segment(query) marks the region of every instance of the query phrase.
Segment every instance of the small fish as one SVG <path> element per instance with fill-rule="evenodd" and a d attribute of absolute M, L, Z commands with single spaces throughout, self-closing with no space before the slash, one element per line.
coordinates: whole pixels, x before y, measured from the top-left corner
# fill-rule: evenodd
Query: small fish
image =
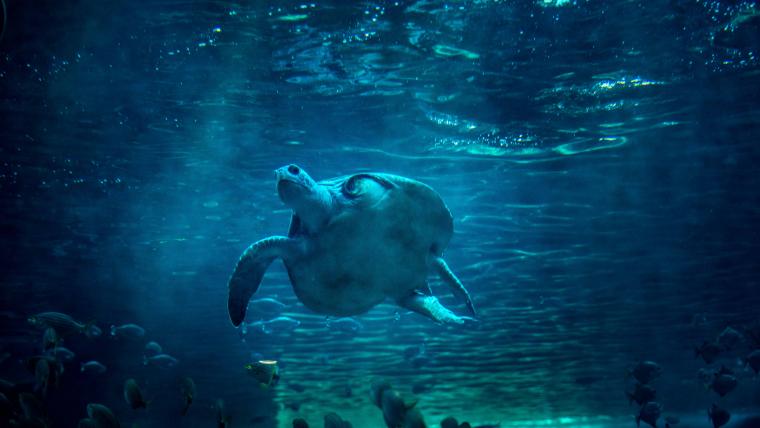
<path fill-rule="evenodd" d="M 98 428 L 120 428 L 120 424 L 118 420 L 110 409 L 102 404 L 94 403 L 89 403 L 87 406 L 87 413 L 89 417 L 94 420 Z"/>
<path fill-rule="evenodd" d="M 161 345 L 154 341 L 149 341 L 145 346 L 145 350 L 144 354 L 149 357 L 157 355 L 163 353 L 163 351 Z"/>
<path fill-rule="evenodd" d="M 708 411 L 708 418 L 712 423 L 714 428 L 719 428 L 727 424 L 731 417 L 730 413 L 727 410 L 720 408 L 717 404 L 713 403 Z"/>
<path fill-rule="evenodd" d="M 351 428 L 352 425 L 347 421 L 343 420 L 340 416 L 333 412 L 324 415 L 324 428 Z"/>
<path fill-rule="evenodd" d="M 39 359 L 35 367 L 35 392 L 39 393 L 42 397 L 46 396 L 50 379 L 50 374 L 51 370 L 47 359 Z"/>
<path fill-rule="evenodd" d="M 637 404 L 642 405 L 647 402 L 652 401 L 656 398 L 656 392 L 654 388 L 646 384 L 636 383 L 634 387 L 634 390 L 630 392 L 626 392 L 626 396 L 628 397 L 629 401 L 629 406 L 634 400 Z"/>
<path fill-rule="evenodd" d="M 76 321 L 69 315 L 57 312 L 44 312 L 28 317 L 28 322 L 32 325 L 41 329 L 52 328 L 55 330 L 58 335 L 63 337 L 75 334 L 84 334 L 89 337 L 90 333 L 90 327 L 92 324 L 86 324 Z"/>
<path fill-rule="evenodd" d="M 666 427 L 666 428 L 670 428 L 680 423 L 680 419 L 677 417 L 670 415 L 665 417 Z"/>
<path fill-rule="evenodd" d="M 156 366 L 162 368 L 170 368 L 176 366 L 179 362 L 177 359 L 167 354 L 162 353 L 151 357 L 143 356 L 143 365 L 149 365 Z"/>
<path fill-rule="evenodd" d="M 308 423 L 303 419 L 301 418 L 297 418 L 292 421 L 292 424 L 293 428 L 309 428 L 309 427 Z"/>
<path fill-rule="evenodd" d="M 267 321 L 258 321 L 246 324 L 243 324 L 242 334 L 247 334 L 247 329 L 255 329 L 259 330 L 265 334 L 277 334 L 290 333 L 298 327 L 300 326 L 300 321 L 286 316 L 280 316 Z"/>
<path fill-rule="evenodd" d="M 218 428 L 229 428 L 229 416 L 228 416 L 225 408 L 225 404 L 223 399 L 216 399 L 215 406 L 217 425 Z"/>
<path fill-rule="evenodd" d="M 88 374 L 101 374 L 106 373 L 107 367 L 100 362 L 93 360 L 80 364 L 80 372 Z"/>
<path fill-rule="evenodd" d="M 268 317 L 275 317 L 280 315 L 287 306 L 278 300 L 273 298 L 262 298 L 249 301 L 248 310 L 254 313 Z"/>
<path fill-rule="evenodd" d="M 707 364 L 711 364 L 716 361 L 719 356 L 721 352 L 721 347 L 716 343 L 712 342 L 704 341 L 702 345 L 695 348 L 695 358 L 702 357 L 703 361 Z"/>
<path fill-rule="evenodd" d="M 276 361 L 272 360 L 260 360 L 262 361 L 253 362 L 245 365 L 244 367 L 247 373 L 255 379 L 259 383 L 262 388 L 268 388 L 274 386 L 278 383 L 280 378 L 279 373 L 279 369 Z"/>
<path fill-rule="evenodd" d="M 102 334 L 102 329 L 97 326 L 97 325 L 93 324 L 89 324 L 86 329 L 85 334 L 87 337 L 92 338 L 100 337 Z"/>
<path fill-rule="evenodd" d="M 144 409 L 147 408 L 147 404 L 139 387 L 137 383 L 134 379 L 131 378 L 126 380 L 123 389 L 123 393 L 125 400 L 130 406 L 134 410 L 142 408 Z"/>
<path fill-rule="evenodd" d="M 132 338 L 134 339 L 143 337 L 145 334 L 145 330 L 138 325 L 131 323 L 119 326 L 111 325 L 110 329 L 110 333 L 112 337 Z"/>
<path fill-rule="evenodd" d="M 738 331 L 734 329 L 729 326 L 722 331 L 717 338 L 717 344 L 721 346 L 724 350 L 731 350 L 741 343 L 744 337 Z"/>
<path fill-rule="evenodd" d="M 736 388 L 738 382 L 735 376 L 731 374 L 717 372 L 711 383 L 710 388 L 714 391 L 721 397 L 723 397 Z"/>
<path fill-rule="evenodd" d="M 427 428 L 420 410 L 415 407 L 407 411 L 407 412 L 404 418 L 404 428 Z"/>
<path fill-rule="evenodd" d="M 459 426 L 457 419 L 452 416 L 447 416 L 449 417 L 444 418 L 440 423 L 441 428 L 458 428 Z"/>
<path fill-rule="evenodd" d="M 64 371 L 64 365 L 52 356 L 44 355 L 38 355 L 36 356 L 29 357 L 23 360 L 25 366 L 29 372 L 35 375 L 36 378 L 43 373 L 39 372 L 38 374 L 38 370 L 44 370 L 44 363 L 41 367 L 39 361 L 45 360 L 48 366 L 48 377 L 47 384 L 52 385 L 59 386 L 60 382 L 60 378 Z"/>
<path fill-rule="evenodd" d="M 193 401 L 196 391 L 196 387 L 194 381 L 189 377 L 185 377 L 182 381 L 181 391 L 184 401 L 184 405 L 181 413 L 182 417 L 186 415 Z"/>
<path fill-rule="evenodd" d="M 63 362 L 70 362 L 74 360 L 76 356 L 74 352 L 62 346 L 55 347 L 57 348 L 47 350 L 44 355 L 52 357 L 57 359 Z"/>
<path fill-rule="evenodd" d="M 43 337 L 43 353 L 49 350 L 54 349 L 59 345 L 60 339 L 57 334 L 54 328 L 49 327 L 44 330 Z"/>
<path fill-rule="evenodd" d="M 364 327 L 360 322 L 355 319 L 351 317 L 346 317 L 331 319 L 329 316 L 325 321 L 325 327 L 334 331 L 338 331 L 350 333 L 355 333 L 361 331 Z"/>
<path fill-rule="evenodd" d="M 641 361 L 632 369 L 628 372 L 629 376 L 633 376 L 636 380 L 642 384 L 647 384 L 659 376 L 662 372 L 661 367 L 656 363 L 652 361 Z"/>
<path fill-rule="evenodd" d="M 77 426 L 77 428 L 98 428 L 98 426 L 95 420 L 90 418 L 85 418 L 80 420 Z"/>
<path fill-rule="evenodd" d="M 662 411 L 662 405 L 656 402 L 647 402 L 641 409 L 638 416 L 636 417 L 636 421 L 637 427 L 640 426 L 640 422 L 643 421 L 648 424 L 655 428 Z"/>
<path fill-rule="evenodd" d="M 760 348 L 750 353 L 744 360 L 745 366 L 748 365 L 754 371 L 756 375 L 760 372 Z"/>
<path fill-rule="evenodd" d="M 387 426 L 392 427 L 399 426 L 403 426 L 404 421 L 408 412 L 416 406 L 416 401 L 414 402 L 408 403 L 404 401 L 400 394 L 391 387 L 389 387 L 382 390 L 380 400 L 382 413 Z"/>

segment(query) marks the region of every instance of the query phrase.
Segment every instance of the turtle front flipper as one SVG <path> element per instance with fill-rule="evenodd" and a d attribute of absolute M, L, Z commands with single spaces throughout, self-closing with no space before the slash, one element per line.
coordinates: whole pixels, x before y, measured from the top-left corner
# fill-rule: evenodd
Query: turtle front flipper
<path fill-rule="evenodd" d="M 249 300 L 258 289 L 265 271 L 275 258 L 286 258 L 293 251 L 295 239 L 280 236 L 274 236 L 257 241 L 246 249 L 239 260 L 228 283 L 229 290 L 228 305 L 229 315 L 233 325 L 238 326 L 243 322 Z"/>
<path fill-rule="evenodd" d="M 454 295 L 459 299 L 464 301 L 472 317 L 476 315 L 475 309 L 469 294 L 465 287 L 448 266 L 444 259 L 440 257 L 432 257 L 431 263 L 445 284 L 448 285 Z"/>
<path fill-rule="evenodd" d="M 433 319 L 436 323 L 450 323 L 463 324 L 465 319 L 458 316 L 441 304 L 436 297 L 422 294 L 421 292 L 415 291 L 414 293 L 398 301 L 399 305 L 412 311 Z"/>

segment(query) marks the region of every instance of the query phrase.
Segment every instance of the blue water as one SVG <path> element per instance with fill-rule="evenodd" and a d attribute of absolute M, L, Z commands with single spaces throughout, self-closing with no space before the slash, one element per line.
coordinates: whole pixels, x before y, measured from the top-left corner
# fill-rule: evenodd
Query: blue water
<path fill-rule="evenodd" d="M 75 427 L 89 403 L 104 403 L 127 427 L 208 427 L 217 423 L 216 401 L 223 398 L 231 427 L 289 427 L 298 416 L 321 428 L 325 414 L 335 412 L 358 428 L 385 427 L 382 412 L 370 400 L 370 383 L 385 379 L 436 428 L 447 415 L 477 425 L 519 426 L 633 427 L 640 407 L 626 398 L 635 381 L 625 373 L 642 359 L 658 362 L 663 374 L 652 382 L 665 416 L 680 417 L 679 427 L 708 427 L 707 410 L 714 402 L 733 414 L 727 427 L 753 427 L 751 416 L 760 414 L 760 380 L 741 360 L 759 346 L 760 331 L 760 148 L 760 5 L 755 1 L 489 1 L 247 2 L 190 0 L 114 1 L 5 0 L 7 21 L 0 48 L 0 377 L 16 386 L 3 388 L 2 427 L 22 419 L 17 394 L 34 390 L 35 376 L 22 361 L 41 352 L 43 332 L 26 322 L 30 315 L 54 310 L 103 328 L 102 337 L 70 336 L 61 344 L 77 354 L 41 401 L 50 427 Z M 233 328 L 227 312 L 227 281 L 242 251 L 255 240 L 287 233 L 291 213 L 275 192 L 275 168 L 296 163 L 317 180 L 368 171 L 391 173 L 425 182 L 440 194 L 454 217 L 454 234 L 444 256 L 474 298 L 478 322 L 441 327 L 388 301 L 349 321 L 330 323 L 298 302 L 280 261 L 271 265 L 255 298 L 274 298 L 286 305 L 279 315 L 299 321 L 294 330 L 265 332 Z M 716 338 L 729 325 L 742 334 L 741 343 L 709 365 L 694 356 L 694 347 Z M 281 380 L 276 386 L 263 390 L 243 367 L 261 358 L 279 361 Z M 739 385 L 724 398 L 705 387 L 698 370 L 730 368 Z M 144 345 L 152 339 L 180 362 L 170 369 L 143 365 Z M 149 402 L 147 409 L 131 410 L 121 388 L 134 377 Z M 466 308 L 431 274 L 432 293 L 457 314 Z M 198 389 L 187 416 L 181 416 L 181 379 L 190 376 Z M 144 338 L 109 338 L 109 326 L 128 323 L 145 328 Z M 106 365 L 105 374 L 81 373 L 79 364 L 93 359 Z M 249 310 L 248 323 L 274 317 Z"/>

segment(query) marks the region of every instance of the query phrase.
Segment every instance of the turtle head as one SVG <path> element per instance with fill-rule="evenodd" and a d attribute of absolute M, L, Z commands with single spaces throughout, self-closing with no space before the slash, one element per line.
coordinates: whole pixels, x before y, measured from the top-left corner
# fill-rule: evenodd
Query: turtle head
<path fill-rule="evenodd" d="M 283 202 L 294 211 L 311 232 L 316 230 L 328 220 L 332 207 L 332 197 L 328 190 L 314 181 L 304 170 L 293 163 L 275 170 L 277 182 L 277 192 Z"/>

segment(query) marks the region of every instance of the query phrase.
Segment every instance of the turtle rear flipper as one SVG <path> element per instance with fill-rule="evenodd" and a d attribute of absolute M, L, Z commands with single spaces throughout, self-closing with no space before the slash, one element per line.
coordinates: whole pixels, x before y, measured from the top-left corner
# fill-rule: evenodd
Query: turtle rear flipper
<path fill-rule="evenodd" d="M 274 236 L 257 241 L 246 249 L 239 260 L 228 283 L 229 290 L 228 305 L 229 316 L 233 325 L 238 326 L 243 322 L 249 300 L 258 289 L 264 274 L 266 270 L 275 258 L 286 258 L 293 249 L 293 239 L 281 236 Z"/>
<path fill-rule="evenodd" d="M 476 315 L 475 309 L 469 294 L 465 287 L 448 266 L 444 259 L 440 257 L 432 257 L 430 262 L 443 281 L 451 290 L 454 295 L 459 299 L 465 302 L 468 310 L 472 316 Z"/>
<path fill-rule="evenodd" d="M 416 292 L 398 301 L 399 305 L 412 311 L 433 319 L 436 323 L 449 324 L 447 323 L 463 324 L 465 319 L 458 316 L 441 304 L 436 297 L 423 294 L 419 292 Z"/>

